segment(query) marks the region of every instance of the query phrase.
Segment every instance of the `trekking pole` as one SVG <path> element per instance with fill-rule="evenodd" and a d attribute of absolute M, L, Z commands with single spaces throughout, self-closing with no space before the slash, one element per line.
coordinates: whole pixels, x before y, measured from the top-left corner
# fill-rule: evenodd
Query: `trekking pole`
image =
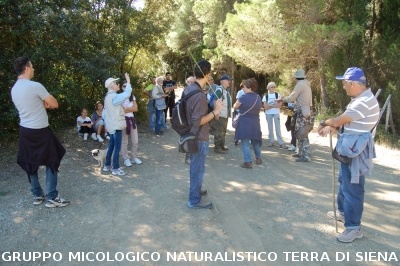
<path fill-rule="evenodd" d="M 338 233 L 338 227 L 336 211 L 336 205 L 335 201 L 336 191 L 335 186 L 336 188 L 335 179 L 335 160 L 332 156 L 332 198 L 334 217 L 335 223 L 336 233 Z M 329 135 L 330 139 L 330 147 L 331 153 L 333 152 L 332 135 L 331 131 Z"/>

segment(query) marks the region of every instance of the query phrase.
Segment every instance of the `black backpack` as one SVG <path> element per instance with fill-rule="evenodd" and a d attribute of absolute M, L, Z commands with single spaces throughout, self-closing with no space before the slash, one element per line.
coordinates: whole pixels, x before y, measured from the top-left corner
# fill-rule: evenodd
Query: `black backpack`
<path fill-rule="evenodd" d="M 181 99 L 176 102 L 172 111 L 172 115 L 171 120 L 172 128 L 181 136 L 186 134 L 190 131 L 192 126 L 188 121 L 186 114 L 186 101 L 193 95 L 197 93 L 202 93 L 202 91 L 200 90 L 196 90 L 191 92 L 186 95 L 183 95 Z"/>

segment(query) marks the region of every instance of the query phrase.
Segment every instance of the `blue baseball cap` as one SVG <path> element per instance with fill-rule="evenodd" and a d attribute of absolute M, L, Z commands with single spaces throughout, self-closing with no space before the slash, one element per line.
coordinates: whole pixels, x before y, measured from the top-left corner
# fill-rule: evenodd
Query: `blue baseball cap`
<path fill-rule="evenodd" d="M 220 79 L 220 81 L 225 80 L 232 80 L 232 78 L 228 75 L 223 75 Z"/>
<path fill-rule="evenodd" d="M 356 67 L 351 67 L 346 70 L 346 72 L 342 75 L 344 76 L 336 76 L 336 79 L 339 80 L 343 80 L 356 81 L 366 84 L 366 78 L 363 71 L 360 68 Z"/>

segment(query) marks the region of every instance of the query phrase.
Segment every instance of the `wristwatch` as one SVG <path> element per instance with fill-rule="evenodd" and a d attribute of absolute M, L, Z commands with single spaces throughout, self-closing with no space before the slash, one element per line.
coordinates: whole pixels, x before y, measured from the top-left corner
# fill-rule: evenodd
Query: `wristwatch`
<path fill-rule="evenodd" d="M 324 127 L 327 126 L 325 122 L 325 119 L 321 121 L 320 124 L 320 125 Z"/>

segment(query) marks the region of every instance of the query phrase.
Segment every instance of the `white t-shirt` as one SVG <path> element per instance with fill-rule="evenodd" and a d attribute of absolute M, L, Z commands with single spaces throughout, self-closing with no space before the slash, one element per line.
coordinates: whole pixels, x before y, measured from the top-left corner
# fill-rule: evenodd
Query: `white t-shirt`
<path fill-rule="evenodd" d="M 77 128 L 78 132 L 80 130 L 80 126 L 79 123 L 90 122 L 91 122 L 91 119 L 88 117 L 87 116 L 84 120 L 82 117 L 83 116 L 79 116 L 78 118 L 77 116 Z"/>
<path fill-rule="evenodd" d="M 129 101 L 129 99 L 128 99 L 123 103 L 123 107 L 128 108 L 133 106 L 133 102 Z M 133 112 L 128 112 L 130 113 L 125 113 L 125 116 L 128 117 L 134 117 L 134 116 Z M 136 101 L 135 95 L 134 97 L 133 95 L 133 100 L 131 101 Z"/>
<path fill-rule="evenodd" d="M 276 104 L 276 100 L 281 98 L 280 97 L 281 97 L 279 93 L 275 94 L 275 92 L 273 93 L 269 93 L 263 96 L 262 101 L 263 102 L 264 102 L 271 105 Z M 272 109 L 265 110 L 265 114 L 279 114 L 280 112 L 280 108 L 270 108 Z M 268 98 L 268 99 L 266 98 L 267 96 Z M 277 95 L 278 97 L 276 97 Z"/>

